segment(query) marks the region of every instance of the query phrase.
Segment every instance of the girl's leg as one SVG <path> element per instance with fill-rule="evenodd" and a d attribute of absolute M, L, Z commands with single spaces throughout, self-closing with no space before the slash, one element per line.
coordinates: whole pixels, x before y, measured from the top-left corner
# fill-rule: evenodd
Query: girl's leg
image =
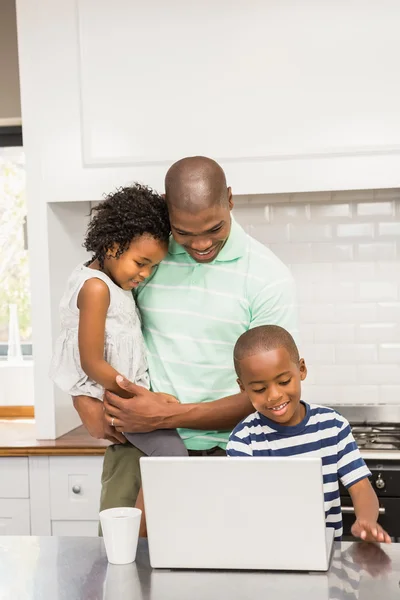
<path fill-rule="evenodd" d="M 158 430 L 148 433 L 124 433 L 124 435 L 128 441 L 146 455 L 149 456 L 187 456 L 188 454 L 185 446 L 181 438 L 176 430 Z"/>

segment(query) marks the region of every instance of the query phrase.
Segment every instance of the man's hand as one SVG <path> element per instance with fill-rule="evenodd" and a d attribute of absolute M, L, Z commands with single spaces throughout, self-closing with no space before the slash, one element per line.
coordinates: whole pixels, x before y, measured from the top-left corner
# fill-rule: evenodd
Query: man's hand
<path fill-rule="evenodd" d="M 387 532 L 375 521 L 369 521 L 365 519 L 363 520 L 357 519 L 351 528 L 351 532 L 354 537 L 360 538 L 364 541 L 368 542 L 372 542 L 391 543 L 391 539 Z"/>
<path fill-rule="evenodd" d="M 126 439 L 120 432 L 116 431 L 106 419 L 103 404 L 100 400 L 84 396 L 73 397 L 73 404 L 81 419 L 83 424 L 91 436 L 97 439 L 105 439 L 113 443 L 113 444 L 126 443 Z"/>
<path fill-rule="evenodd" d="M 252 404 L 245 393 L 234 394 L 211 402 L 203 401 L 195 403 L 182 403 L 174 401 L 170 395 L 161 393 L 155 393 L 129 382 L 119 374 L 115 380 L 128 397 L 124 399 L 110 392 L 106 392 L 104 404 L 108 423 L 111 424 L 113 416 L 113 423 L 118 431 L 133 432 L 149 432 L 159 429 L 170 429 L 183 428 L 203 430 L 231 431 L 240 421 L 254 411 Z"/>
<path fill-rule="evenodd" d="M 161 392 L 156 392 L 157 395 L 164 399 L 167 403 L 171 403 L 174 404 L 179 403 L 179 400 L 174 396 L 173 395 Z"/>
<path fill-rule="evenodd" d="M 104 406 L 106 419 L 109 424 L 113 423 L 117 432 L 149 432 L 159 429 L 165 428 L 165 420 L 169 415 L 172 406 L 175 406 L 178 402 L 173 396 L 166 394 L 152 392 L 143 387 L 132 383 L 120 376 L 117 376 L 116 381 L 120 387 L 131 394 L 131 398 L 124 399 L 108 391 L 105 392 Z"/>

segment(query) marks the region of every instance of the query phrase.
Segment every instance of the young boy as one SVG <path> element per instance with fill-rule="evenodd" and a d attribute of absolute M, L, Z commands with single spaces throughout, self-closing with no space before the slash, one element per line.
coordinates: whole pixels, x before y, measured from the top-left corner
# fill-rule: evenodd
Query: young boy
<path fill-rule="evenodd" d="M 298 350 L 292 336 L 282 327 L 267 325 L 248 330 L 238 339 L 234 351 L 234 363 L 241 391 L 246 392 L 256 411 L 241 422 L 231 434 L 227 448 L 227 456 L 285 456 L 308 455 L 321 457 L 322 463 L 326 525 L 335 529 L 335 540 L 340 540 L 342 535 L 342 518 L 340 505 L 339 480 L 348 489 L 354 506 L 356 520 L 352 527 L 352 534 L 366 541 L 391 543 L 391 538 L 377 522 L 379 505 L 378 500 L 369 480 L 371 474 L 360 454 L 347 421 L 335 411 L 324 406 L 310 405 L 301 400 L 301 382 L 306 378 L 307 370 L 304 359 L 300 359 Z"/>

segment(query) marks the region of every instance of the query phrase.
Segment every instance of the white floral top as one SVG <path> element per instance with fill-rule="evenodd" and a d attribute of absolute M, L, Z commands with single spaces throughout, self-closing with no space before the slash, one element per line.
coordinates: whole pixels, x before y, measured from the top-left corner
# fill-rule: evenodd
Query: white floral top
<path fill-rule="evenodd" d="M 102 271 L 95 270 L 80 264 L 73 272 L 68 281 L 66 290 L 60 304 L 61 332 L 56 342 L 50 373 L 51 377 L 58 387 L 67 392 L 72 396 L 85 395 L 103 400 L 104 389 L 96 382 L 89 379 L 82 369 L 80 359 L 78 341 L 79 311 L 77 304 L 78 295 L 85 281 L 91 278 L 98 278 L 102 280 L 108 285 L 110 293 L 110 303 L 106 319 L 104 353 L 105 360 L 120 373 L 130 380 L 144 387 L 149 387 L 149 380 L 144 342 L 141 330 L 140 316 L 131 291 L 122 290 Z"/>

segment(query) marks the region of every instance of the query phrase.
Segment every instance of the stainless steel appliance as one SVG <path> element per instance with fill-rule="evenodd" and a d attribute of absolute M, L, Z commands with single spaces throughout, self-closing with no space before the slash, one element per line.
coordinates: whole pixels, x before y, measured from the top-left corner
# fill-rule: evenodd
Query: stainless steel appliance
<path fill-rule="evenodd" d="M 346 406 L 335 407 L 351 424 L 354 437 L 360 449 L 362 455 L 372 474 L 371 483 L 379 499 L 380 511 L 379 521 L 392 537 L 398 539 L 400 538 L 400 405 L 376 405 Z M 354 512 L 348 492 L 341 485 L 341 496 L 344 530 L 344 539 L 351 535 L 350 531 L 354 518 Z"/>

